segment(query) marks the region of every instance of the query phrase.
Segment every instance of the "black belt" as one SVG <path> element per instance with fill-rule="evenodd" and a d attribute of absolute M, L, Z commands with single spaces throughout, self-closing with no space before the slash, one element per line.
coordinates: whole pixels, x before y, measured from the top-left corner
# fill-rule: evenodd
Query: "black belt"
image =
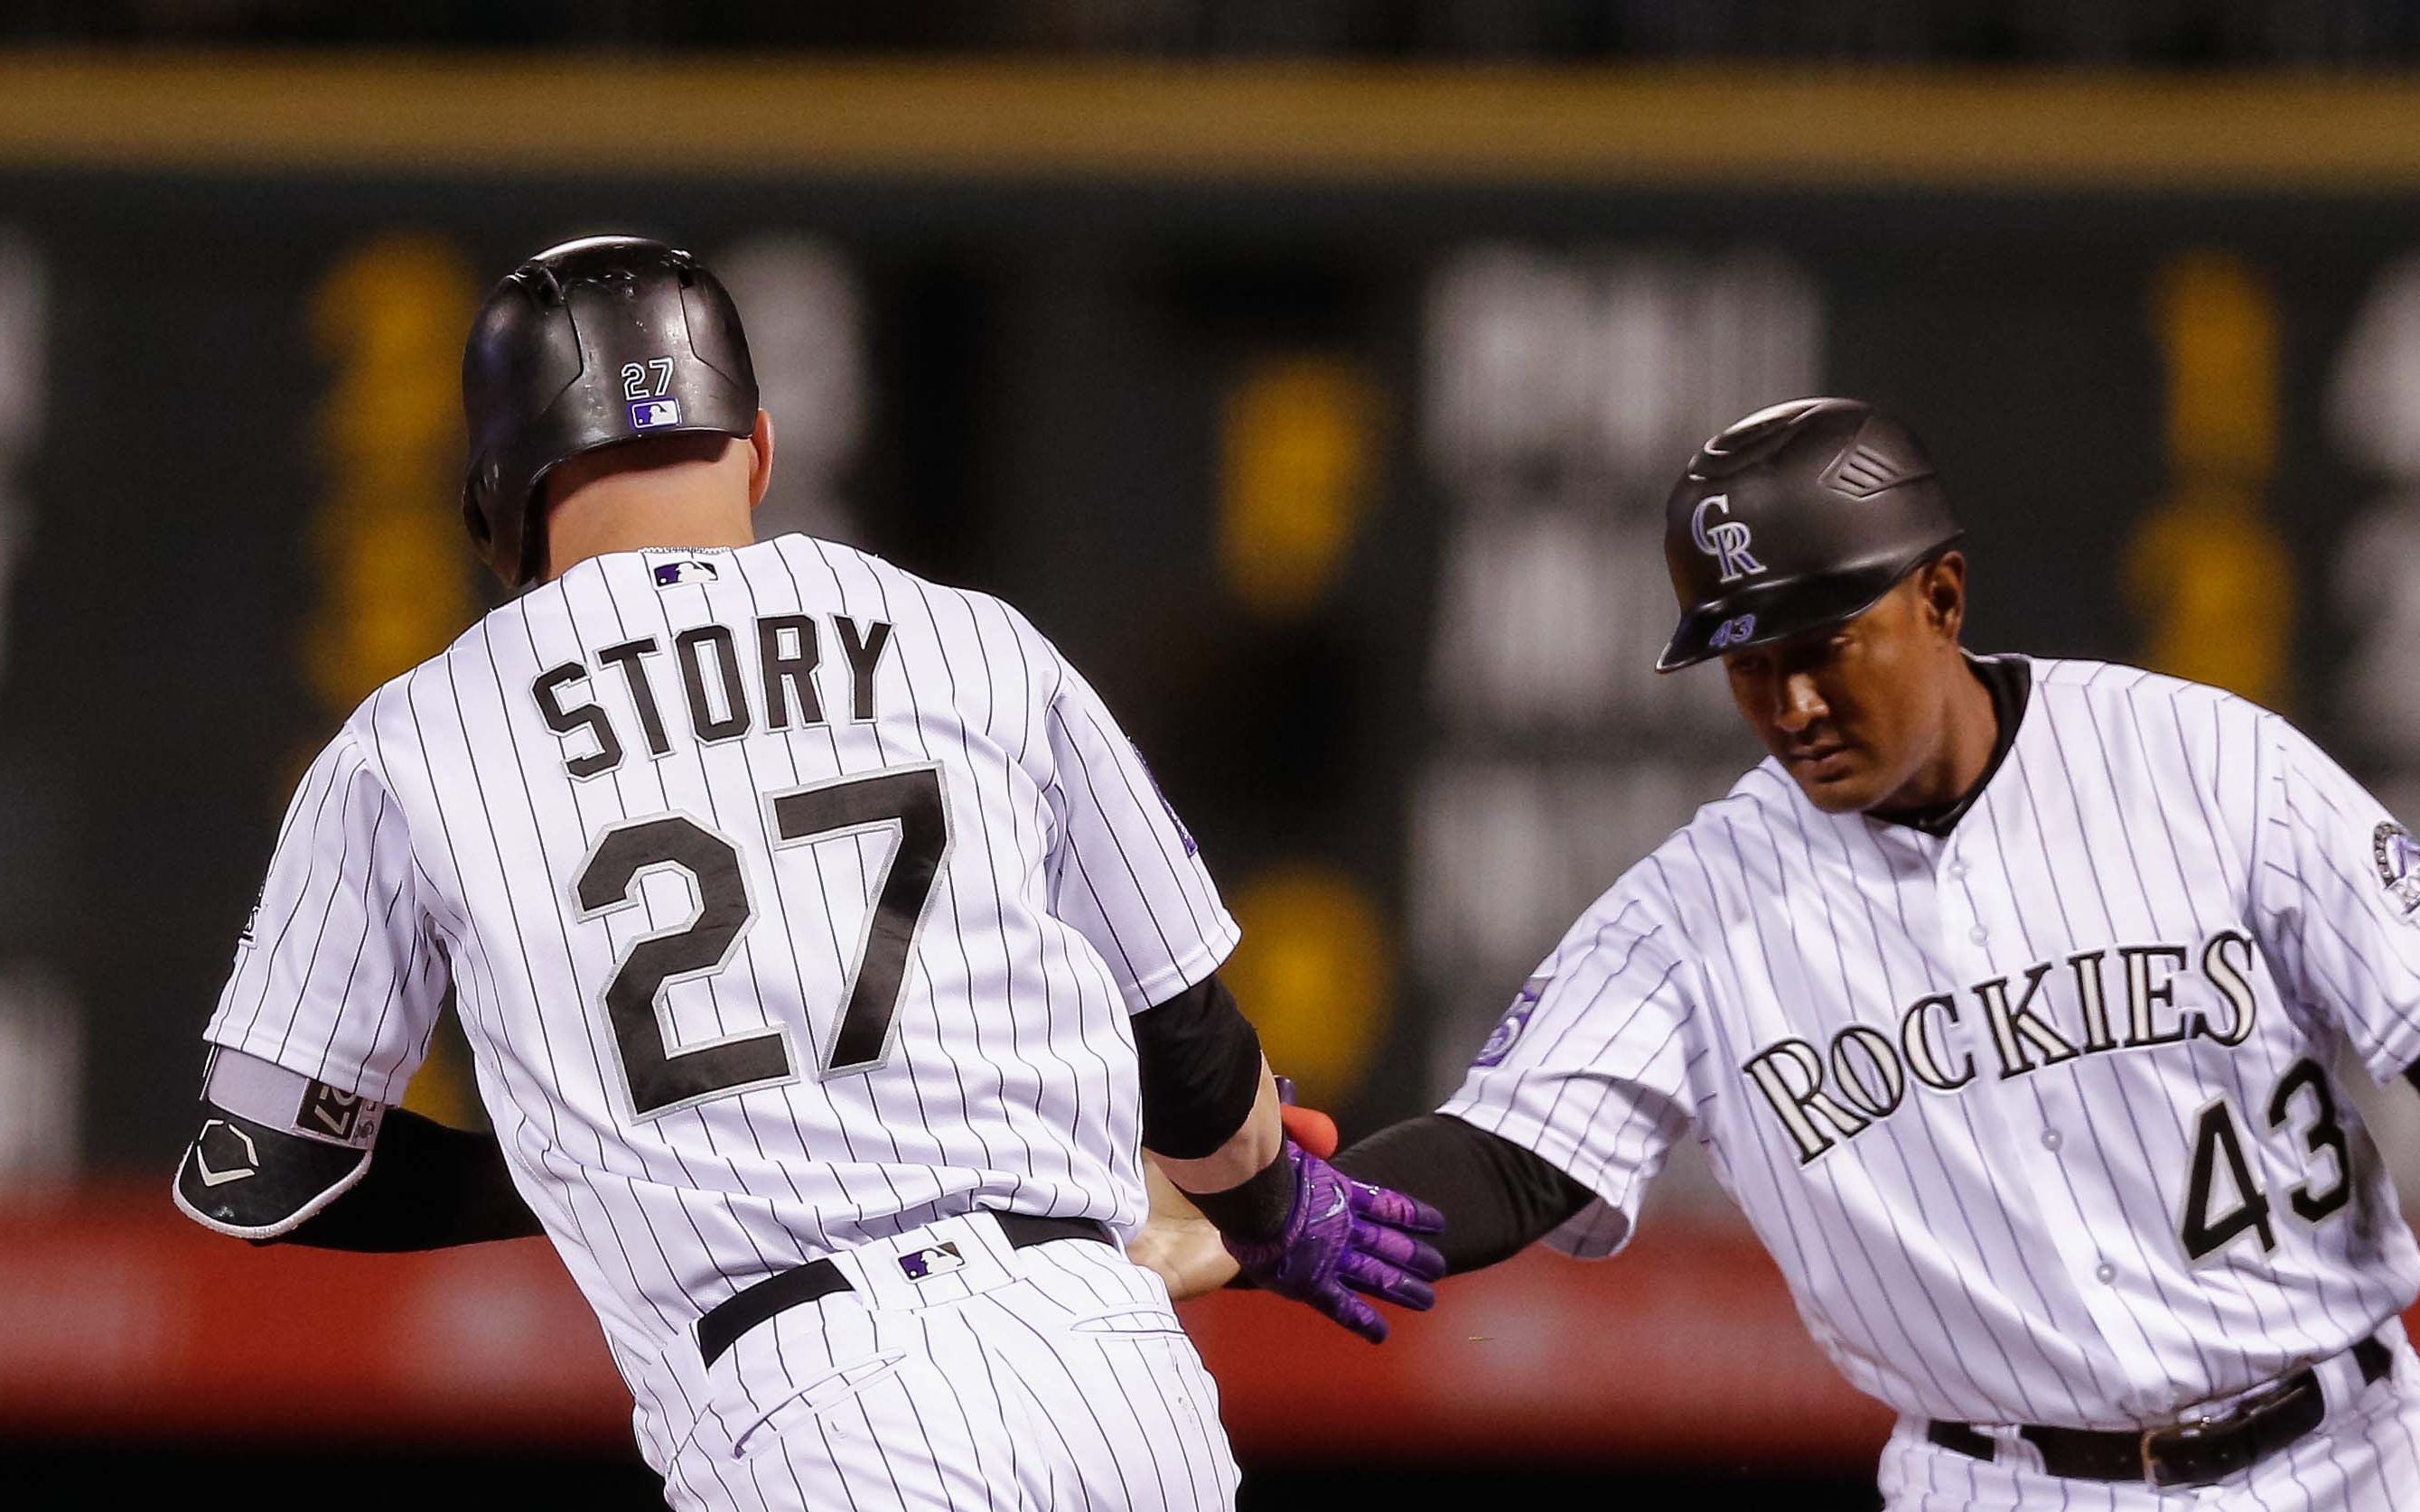
<path fill-rule="evenodd" d="M 2040 1450 L 2046 1473 L 2061 1477 L 2106 1482 L 2146 1482 L 2156 1489 L 2207 1486 L 2250 1467 L 2319 1427 L 2327 1410 L 2316 1372 L 2307 1366 L 2273 1383 L 2223 1417 L 2211 1421 L 2159 1427 L 2134 1432 L 2024 1426 L 2019 1434 Z M 1927 1432 L 1930 1443 L 1985 1461 L 1995 1458 L 1996 1441 L 1966 1425 L 1934 1420 Z M 2391 1375 L 2393 1357 L 2390 1348 L 2373 1336 L 2355 1343 L 2350 1350 L 2366 1386 Z"/>
<path fill-rule="evenodd" d="M 830 1258 L 818 1258 L 752 1284 L 707 1311 L 697 1323 L 698 1344 L 706 1365 L 710 1365 L 750 1330 L 784 1310 L 850 1288 L 850 1283 Z M 1114 1244 L 1113 1234 L 1106 1224 L 1096 1219 L 1040 1217 L 1014 1212 L 993 1213 L 1012 1250 L 1064 1239 L 1078 1239 Z"/>

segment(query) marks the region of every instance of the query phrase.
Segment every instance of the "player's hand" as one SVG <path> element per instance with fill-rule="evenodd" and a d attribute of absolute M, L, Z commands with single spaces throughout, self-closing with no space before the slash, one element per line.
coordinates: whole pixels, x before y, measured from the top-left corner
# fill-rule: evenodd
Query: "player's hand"
<path fill-rule="evenodd" d="M 1173 1302 L 1184 1302 L 1227 1287 L 1238 1277 L 1239 1268 L 1216 1228 L 1146 1151 L 1144 1165 L 1150 1206 L 1146 1226 L 1128 1246 L 1128 1258 L 1158 1274 Z M 1297 1143 L 1324 1160 L 1333 1156 L 1341 1140 L 1334 1119 L 1322 1111 L 1295 1105 L 1295 1088 L 1289 1077 L 1276 1077 L 1284 1131 Z"/>
<path fill-rule="evenodd" d="M 1427 1205 L 1402 1194 L 1356 1181 L 1288 1137 L 1283 1157 L 1292 1165 L 1295 1190 L 1287 1222 L 1277 1238 L 1263 1243 L 1226 1242 L 1245 1276 L 1263 1288 L 1307 1304 L 1373 1344 L 1385 1341 L 1389 1325 L 1364 1297 L 1373 1297 L 1421 1311 L 1435 1303 L 1434 1282 L 1446 1273 L 1442 1255 L 1416 1236 L 1443 1231 L 1443 1217 Z"/>
<path fill-rule="evenodd" d="M 1156 1161 L 1146 1155 L 1144 1165 L 1150 1200 L 1149 1217 L 1142 1230 L 1128 1245 L 1128 1259 L 1156 1273 L 1165 1284 L 1172 1302 L 1183 1302 L 1221 1288 L 1235 1277 L 1239 1270 L 1215 1227 L 1167 1177 Z"/>

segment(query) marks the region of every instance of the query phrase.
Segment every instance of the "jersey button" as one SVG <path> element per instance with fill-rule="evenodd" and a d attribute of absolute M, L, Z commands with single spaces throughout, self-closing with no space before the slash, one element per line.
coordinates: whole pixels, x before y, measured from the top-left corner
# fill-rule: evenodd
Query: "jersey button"
<path fill-rule="evenodd" d="M 2104 1261 L 2095 1269 L 2095 1277 L 2104 1285 L 2113 1283 L 2117 1275 L 2116 1267 Z"/>
<path fill-rule="evenodd" d="M 2040 1141 L 2044 1149 L 2055 1151 L 2060 1149 L 2064 1138 L 2057 1129 L 2045 1129 L 2040 1135 Z"/>
<path fill-rule="evenodd" d="M 1948 876 L 1954 880 L 1962 880 L 1969 872 L 1969 866 L 1962 860 L 1953 860 L 1947 869 Z"/>
<path fill-rule="evenodd" d="M 1989 933 L 1986 928 L 1978 924 L 1972 928 L 1969 933 L 1969 938 L 1976 944 L 1983 944 L 1988 940 Z"/>

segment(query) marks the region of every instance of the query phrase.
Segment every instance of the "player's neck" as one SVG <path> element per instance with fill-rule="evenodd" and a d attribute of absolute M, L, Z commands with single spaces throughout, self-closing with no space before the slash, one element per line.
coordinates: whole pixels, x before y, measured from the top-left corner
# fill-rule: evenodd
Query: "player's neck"
<path fill-rule="evenodd" d="M 679 470 L 652 470 L 646 472 L 597 479 L 557 502 L 550 510 L 547 522 L 550 580 L 592 557 L 653 548 L 699 548 L 746 546 L 755 539 L 745 492 L 734 492 L 727 480 L 710 474 L 690 480 L 666 474 Z"/>
<path fill-rule="evenodd" d="M 1875 810 L 1894 813 L 1924 811 L 1950 807 L 1964 799 L 1986 776 L 1999 736 L 1998 717 L 1989 687 L 1962 656 L 1942 709 L 1942 734 L 1932 757 L 1920 767 L 1909 782 Z"/>

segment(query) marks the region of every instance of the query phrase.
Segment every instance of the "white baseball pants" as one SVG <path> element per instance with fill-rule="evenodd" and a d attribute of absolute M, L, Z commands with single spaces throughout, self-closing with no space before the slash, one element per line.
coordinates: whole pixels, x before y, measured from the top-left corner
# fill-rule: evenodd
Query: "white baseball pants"
<path fill-rule="evenodd" d="M 672 1507 L 726 1512 L 1228 1512 L 1239 1476 L 1218 1417 L 1216 1389 L 1156 1276 L 1104 1243 L 1066 1239 L 1013 1251 L 987 1214 L 942 1220 L 894 1240 L 834 1257 L 854 1289 L 788 1309 L 746 1334 L 707 1370 L 710 1401 L 698 1430 L 675 1457 L 666 1489 Z"/>

